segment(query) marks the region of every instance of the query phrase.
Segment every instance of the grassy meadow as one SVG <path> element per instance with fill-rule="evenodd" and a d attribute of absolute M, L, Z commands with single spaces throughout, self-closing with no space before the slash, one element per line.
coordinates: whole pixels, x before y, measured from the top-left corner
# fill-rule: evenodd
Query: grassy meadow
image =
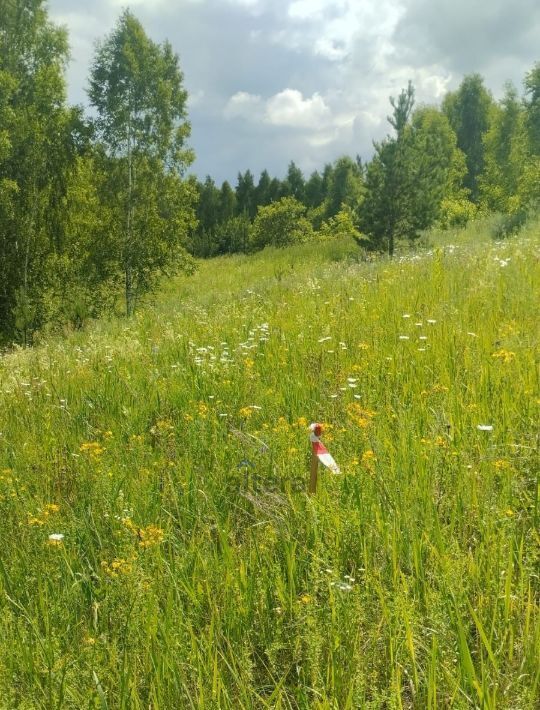
<path fill-rule="evenodd" d="M 354 244 L 332 242 L 203 262 L 196 276 L 173 280 L 131 320 L 99 321 L 78 332 L 0 358 L 0 705 L 2 709 L 79 708 L 142 710 L 278 708 L 371 709 L 500 708 L 534 710 L 540 697 L 540 626 L 538 456 L 539 389 L 537 368 L 540 290 L 540 228 L 532 226 L 516 238 L 494 243 L 480 226 L 433 239 L 434 244 L 394 259 L 361 260 Z M 343 470 L 339 476 L 321 470 L 317 497 L 306 496 L 310 454 L 307 427 L 312 420 L 324 422 L 323 440 Z"/>

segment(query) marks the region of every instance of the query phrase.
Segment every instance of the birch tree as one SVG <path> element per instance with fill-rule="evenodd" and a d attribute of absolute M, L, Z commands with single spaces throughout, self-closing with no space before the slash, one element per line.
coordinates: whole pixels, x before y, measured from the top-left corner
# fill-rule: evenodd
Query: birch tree
<path fill-rule="evenodd" d="M 187 95 L 178 58 L 167 41 L 160 46 L 149 39 L 140 23 L 130 11 L 124 11 L 114 30 L 97 48 L 91 71 L 89 97 L 97 113 L 95 124 L 97 137 L 103 144 L 108 178 L 104 187 L 103 200 L 109 202 L 111 218 L 108 243 L 104 244 L 104 258 L 112 272 L 116 269 L 123 279 L 126 315 L 132 315 L 141 296 L 153 288 L 159 274 L 190 267 L 191 262 L 183 246 L 188 232 L 194 223 L 195 190 L 192 182 L 183 179 L 186 167 L 193 161 L 193 154 L 184 144 L 191 131 L 186 112 Z"/>

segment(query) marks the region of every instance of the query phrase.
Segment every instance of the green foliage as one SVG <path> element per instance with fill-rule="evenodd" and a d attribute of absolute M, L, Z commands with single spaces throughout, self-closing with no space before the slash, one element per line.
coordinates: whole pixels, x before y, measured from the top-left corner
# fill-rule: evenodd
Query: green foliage
<path fill-rule="evenodd" d="M 253 176 L 250 170 L 248 170 L 243 174 L 238 172 L 237 184 L 235 192 L 236 194 L 236 210 L 238 215 L 245 214 L 252 220 L 255 216 L 257 210 L 256 193 Z"/>
<path fill-rule="evenodd" d="M 318 171 L 314 171 L 310 176 L 305 187 L 305 200 L 308 207 L 312 209 L 319 207 L 322 203 L 324 199 L 323 180 Z"/>
<path fill-rule="evenodd" d="M 107 150 L 104 166 L 107 177 L 102 199 L 108 210 L 111 247 L 108 260 L 124 277 L 126 313 L 132 315 L 140 297 L 153 288 L 160 274 L 191 266 L 183 246 L 189 232 L 194 226 L 193 206 L 196 198 L 191 182 L 182 181 L 182 175 L 193 156 L 184 144 L 190 128 L 186 118 L 186 104 L 187 94 L 182 85 L 183 76 L 179 68 L 178 59 L 169 44 L 157 45 L 147 37 L 140 23 L 129 11 L 124 11 L 110 36 L 98 46 L 91 72 L 89 98 L 97 113 L 96 129 Z"/>
<path fill-rule="evenodd" d="M 246 214 L 241 214 L 237 216 L 232 217 L 218 225 L 215 236 L 216 254 L 243 252 L 249 251 L 251 243 L 252 224 L 249 218 Z"/>
<path fill-rule="evenodd" d="M 474 211 L 467 198 L 468 192 L 462 186 L 466 170 L 465 158 L 457 146 L 456 137 L 445 115 L 435 108 L 423 107 L 413 112 L 414 88 L 409 84 L 408 89 L 403 91 L 397 102 L 393 100 L 394 116 L 389 118 L 390 123 L 399 131 L 394 139 L 390 137 L 376 146 L 376 155 L 366 169 L 366 197 L 360 212 L 360 226 L 370 235 L 375 246 L 387 248 L 390 255 L 394 252 L 394 239 L 415 239 L 421 231 L 436 223 L 447 226 L 464 224 Z"/>
<path fill-rule="evenodd" d="M 473 219 L 477 215 L 478 209 L 471 201 L 464 197 L 460 198 L 445 198 L 441 199 L 439 215 L 437 222 L 443 229 L 460 228 L 466 226 L 469 221 Z"/>
<path fill-rule="evenodd" d="M 329 218 L 338 214 L 342 207 L 342 205 L 346 205 L 352 209 L 357 210 L 362 201 L 363 191 L 363 175 L 357 163 L 347 156 L 342 156 L 336 160 L 332 168 L 332 171 L 327 180 L 324 208 L 325 217 Z"/>
<path fill-rule="evenodd" d="M 481 201 L 485 209 L 496 212 L 511 212 L 515 207 L 514 202 L 527 153 L 527 141 L 525 123 L 525 114 L 514 87 L 509 85 L 503 98 L 499 105 L 495 105 L 491 108 L 489 129 L 484 135 L 485 161 L 485 170 L 479 178 Z"/>
<path fill-rule="evenodd" d="M 352 236 L 358 243 L 368 244 L 369 240 L 367 236 L 362 234 L 357 228 L 355 224 L 354 215 L 352 210 L 348 205 L 343 205 L 340 211 L 334 216 L 323 222 L 318 233 L 321 238 L 326 239 L 345 239 Z"/>
<path fill-rule="evenodd" d="M 540 62 L 537 62 L 525 78 L 524 84 L 526 96 L 525 104 L 526 114 L 526 124 L 528 133 L 529 143 L 532 155 L 536 156 L 540 156 Z"/>
<path fill-rule="evenodd" d="M 292 160 L 289 165 L 286 177 L 281 186 L 281 197 L 285 197 L 290 196 L 300 202 L 305 203 L 305 188 L 306 190 L 305 180 L 302 172 L 295 164 Z"/>
<path fill-rule="evenodd" d="M 68 55 L 67 32 L 50 23 L 42 0 L 16 0 L 12 2 L 2 2 L 2 24 L 0 31 L 0 338 L 17 338 L 26 343 L 30 342 L 33 333 L 45 320 L 43 297 L 47 281 L 46 264 L 49 256 L 61 250 L 63 245 L 55 239 L 61 232 L 61 212 L 57 208 L 66 191 L 66 175 L 75 153 L 72 132 L 75 113 L 65 107 L 64 70 Z"/>
<path fill-rule="evenodd" d="M 457 91 L 447 94 L 443 102 L 443 111 L 447 117 L 451 126 L 457 137 L 457 146 L 465 154 L 467 169 L 467 173 L 464 178 L 463 185 L 470 193 L 471 198 L 474 202 L 478 201 L 480 192 L 479 179 L 484 169 L 485 160 L 484 151 L 484 136 L 489 126 L 489 116 L 493 103 L 491 95 L 484 86 L 482 77 L 478 74 L 472 74 L 465 77 Z"/>
<path fill-rule="evenodd" d="M 256 218 L 253 223 L 252 244 L 254 249 L 261 249 L 269 245 L 281 247 L 297 243 L 302 243 L 313 238 L 313 229 L 310 222 L 306 217 L 306 207 L 292 197 L 286 197 L 269 205 L 259 208 Z"/>

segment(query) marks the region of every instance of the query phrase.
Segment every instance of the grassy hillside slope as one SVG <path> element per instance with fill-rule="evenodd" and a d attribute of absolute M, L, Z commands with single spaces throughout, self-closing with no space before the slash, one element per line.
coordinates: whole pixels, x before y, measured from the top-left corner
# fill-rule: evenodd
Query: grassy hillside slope
<path fill-rule="evenodd" d="M 87 331 L 0 359 L 0 708 L 340 708 L 534 708 L 539 695 L 540 619 L 538 572 L 538 373 L 539 233 L 533 228 L 517 239 L 495 244 L 480 233 L 460 235 L 443 245 L 391 261 L 355 262 L 355 247 L 329 244 L 205 262 L 196 276 L 169 283 L 156 301 L 133 319 L 96 323 Z M 339 477 L 323 471 L 317 497 L 304 494 L 309 467 L 308 422 L 325 422 L 323 439 L 343 470 Z"/>

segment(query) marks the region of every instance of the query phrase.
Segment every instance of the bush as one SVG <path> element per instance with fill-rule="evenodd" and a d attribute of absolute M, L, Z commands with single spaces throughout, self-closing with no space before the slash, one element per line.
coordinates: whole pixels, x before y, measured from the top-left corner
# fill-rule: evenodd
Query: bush
<path fill-rule="evenodd" d="M 254 249 L 261 249 L 269 245 L 280 247 L 306 242 L 314 237 L 313 227 L 306 217 L 306 207 L 294 198 L 286 197 L 278 201 L 266 206 L 259 207 L 252 229 L 252 244 Z"/>
<path fill-rule="evenodd" d="M 353 237 L 358 244 L 368 245 L 369 238 L 357 229 L 354 223 L 353 214 L 351 208 L 343 204 L 341 210 L 334 216 L 322 223 L 319 234 L 323 239 L 336 239 L 349 237 Z"/>
<path fill-rule="evenodd" d="M 440 208 L 439 225 L 444 229 L 458 228 L 465 227 L 469 221 L 477 216 L 477 207 L 466 198 L 454 198 L 452 199 L 443 199 Z"/>

